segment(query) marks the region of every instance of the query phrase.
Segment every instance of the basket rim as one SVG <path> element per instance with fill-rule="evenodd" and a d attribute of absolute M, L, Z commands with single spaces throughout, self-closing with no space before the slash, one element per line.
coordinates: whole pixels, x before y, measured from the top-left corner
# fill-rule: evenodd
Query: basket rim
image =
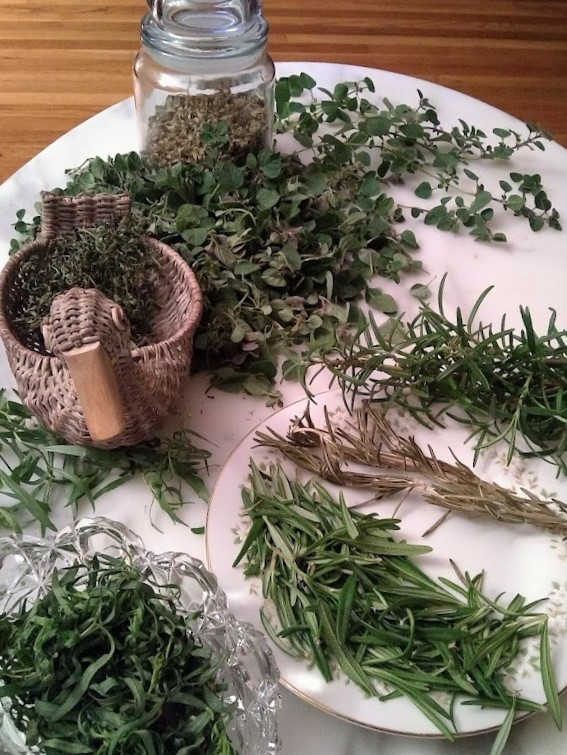
<path fill-rule="evenodd" d="M 160 341 L 132 348 L 129 353 L 133 357 L 142 357 L 187 337 L 191 338 L 194 334 L 200 321 L 203 310 L 203 294 L 196 276 L 192 269 L 173 248 L 161 241 L 147 234 L 141 234 L 140 238 L 156 251 L 169 259 L 176 267 L 181 268 L 191 294 L 192 305 L 188 315 L 184 320 L 182 325 L 169 337 Z M 17 348 L 22 352 L 32 355 L 37 358 L 49 360 L 59 360 L 54 354 L 42 354 L 26 346 L 15 336 L 5 311 L 4 300 L 5 289 L 10 275 L 14 273 L 23 259 L 45 246 L 49 241 L 48 237 L 43 239 L 40 235 L 34 239 L 27 242 L 14 254 L 10 256 L 0 272 L 0 336 L 5 343 L 9 343 L 11 348 Z"/>

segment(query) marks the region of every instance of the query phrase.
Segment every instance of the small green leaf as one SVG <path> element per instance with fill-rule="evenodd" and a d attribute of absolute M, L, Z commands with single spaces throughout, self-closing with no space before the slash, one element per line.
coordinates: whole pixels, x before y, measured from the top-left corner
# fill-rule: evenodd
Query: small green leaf
<path fill-rule="evenodd" d="M 426 181 L 424 181 L 418 185 L 414 192 L 417 197 L 424 199 L 429 199 L 432 195 L 433 189 L 430 183 Z"/>
<path fill-rule="evenodd" d="M 421 301 L 425 301 L 430 298 L 431 292 L 428 286 L 423 284 L 413 284 L 410 289 L 410 294 L 416 298 Z"/>
<path fill-rule="evenodd" d="M 257 191 L 256 197 L 258 205 L 261 209 L 270 209 L 274 207 L 280 200 L 280 196 L 279 192 L 274 189 L 270 189 L 262 187 Z"/>
<path fill-rule="evenodd" d="M 487 205 L 491 202 L 493 197 L 491 193 L 485 190 L 480 190 L 482 191 L 478 191 L 474 199 L 469 208 L 471 213 L 476 213 Z"/>
<path fill-rule="evenodd" d="M 381 289 L 377 288 L 368 287 L 365 293 L 366 301 L 374 308 L 386 314 L 395 314 L 398 310 L 397 305 L 394 299 L 391 295 L 383 293 Z"/>

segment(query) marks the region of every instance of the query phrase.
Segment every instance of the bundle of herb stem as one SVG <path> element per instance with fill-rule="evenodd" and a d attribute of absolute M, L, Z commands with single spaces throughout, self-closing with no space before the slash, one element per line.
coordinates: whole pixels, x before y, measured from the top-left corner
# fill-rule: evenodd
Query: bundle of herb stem
<path fill-rule="evenodd" d="M 175 588 L 164 591 L 145 580 L 136 568 L 116 558 L 101 555 L 88 565 L 71 566 L 55 575 L 49 591 L 30 608 L 0 618 L 0 680 L 3 696 L 11 699 L 10 715 L 18 728 L 25 733 L 27 746 L 38 746 L 48 755 L 95 753 L 99 755 L 165 755 L 191 753 L 202 755 L 236 755 L 226 730 L 231 711 L 215 681 L 222 658 L 214 660 L 211 654 L 188 629 L 187 619 L 177 606 Z"/>
<path fill-rule="evenodd" d="M 545 500 L 524 489 L 519 493 L 481 478 L 455 457 L 452 462 L 439 459 L 431 449 L 424 451 L 413 438 L 399 435 L 393 428 L 383 407 L 375 402 L 366 401 L 354 412 L 351 422 L 334 423 L 326 408 L 323 428 L 315 426 L 308 407 L 303 416 L 295 419 L 285 438 L 272 430 L 268 433 L 259 432 L 256 438 L 261 445 L 276 450 L 298 466 L 330 482 L 344 487 L 369 488 L 375 493 L 374 500 L 382 500 L 395 494 L 416 491 L 427 502 L 448 510 L 439 522 L 428 530 L 429 535 L 452 511 L 467 515 L 480 515 L 511 524 L 529 524 L 563 536 L 567 536 L 567 503 L 554 498 Z"/>
<path fill-rule="evenodd" d="M 554 311 L 543 336 L 535 332 L 529 308 L 520 308 L 523 329 L 519 330 L 506 326 L 505 315 L 499 327 L 474 323 L 478 311 L 490 288 L 480 295 L 466 320 L 459 307 L 453 320 L 446 316 L 443 306 L 444 280 L 439 289 L 438 312 L 424 303 L 415 319 L 405 325 L 399 320 L 386 329 L 379 326 L 371 314 L 369 320 L 353 339 L 339 340 L 321 358 L 336 378 L 351 404 L 355 396 L 363 396 L 382 403 L 399 406 L 426 425 L 441 425 L 444 413 L 471 426 L 470 438 L 475 438 L 475 462 L 481 450 L 500 441 L 508 443 L 507 461 L 511 461 L 515 450 L 526 456 L 544 458 L 566 472 L 563 456 L 567 450 L 567 330 L 557 330 Z"/>
<path fill-rule="evenodd" d="M 263 597 L 262 621 L 268 635 L 284 652 L 312 662 L 328 682 L 334 678 L 334 664 L 366 694 L 385 700 L 402 695 L 410 699 L 449 740 L 455 738 L 454 701 L 463 700 L 468 704 L 508 710 L 495 753 L 504 746 L 504 736 L 517 712 L 542 711 L 546 707 L 508 691 L 503 678 L 526 638 L 535 637 L 539 639 L 541 675 L 549 710 L 560 729 L 561 711 L 552 665 L 546 615 L 536 610 L 539 601 L 528 603 L 518 594 L 505 604 L 482 593 L 482 574 L 474 577 L 458 572 L 460 584 L 444 578 L 432 579 L 415 564 L 412 558 L 431 549 L 396 540 L 397 521 L 350 510 L 341 496 L 337 501 L 318 481 L 303 484 L 289 478 L 278 464 L 264 472 L 252 463 L 250 485 L 243 490 L 243 502 L 252 524 L 233 566 L 243 561 L 246 577 L 261 577 Z M 445 706 L 434 698 L 434 693 L 443 693 L 450 700 Z M 384 685 L 391 691 L 382 695 L 377 685 Z"/>

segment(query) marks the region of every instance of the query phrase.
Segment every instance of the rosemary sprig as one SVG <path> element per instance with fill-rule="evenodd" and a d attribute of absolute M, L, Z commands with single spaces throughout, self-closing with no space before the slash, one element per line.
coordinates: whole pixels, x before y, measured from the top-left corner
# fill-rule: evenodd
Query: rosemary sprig
<path fill-rule="evenodd" d="M 567 449 L 567 330 L 557 330 L 555 312 L 551 313 L 546 332 L 540 335 L 535 332 L 529 308 L 519 307 L 523 326 L 521 330 L 506 326 L 505 315 L 498 327 L 475 322 L 478 311 L 490 288 L 480 295 L 467 318 L 459 307 L 451 320 L 443 310 L 444 279 L 438 294 L 438 312 L 424 302 L 416 317 L 405 325 L 398 319 L 383 329 L 371 314 L 367 324 L 350 340 L 335 339 L 334 345 L 324 354 L 313 358 L 314 362 L 321 361 L 329 368 L 351 401 L 355 395 L 370 397 L 373 401 L 398 405 L 427 426 L 442 424 L 442 416 L 446 414 L 471 426 L 470 438 L 475 438 L 475 462 L 481 449 L 501 441 L 508 443 L 508 463 L 516 451 L 528 457 L 542 457 L 565 471 L 563 455 Z"/>
<path fill-rule="evenodd" d="M 81 501 L 94 505 L 97 498 L 140 474 L 150 489 L 154 502 L 174 520 L 180 521 L 177 511 L 186 501 L 182 481 L 198 496 L 207 501 L 208 493 L 203 478 L 210 452 L 193 445 L 194 434 L 189 430 L 181 430 L 167 437 L 128 448 L 105 450 L 71 445 L 39 424 L 26 407 L 16 401 L 8 399 L 4 390 L 0 390 L 0 526 L 19 533 L 32 517 L 39 522 L 42 531 L 57 529 L 50 517 L 56 505 L 70 506 L 74 516 Z"/>
<path fill-rule="evenodd" d="M 257 432 L 256 438 L 261 445 L 275 449 L 300 467 L 333 483 L 346 487 L 370 488 L 378 501 L 397 493 L 416 491 L 429 503 L 461 514 L 487 516 L 502 522 L 528 524 L 567 536 L 567 504 L 556 499 L 544 500 L 525 489 L 518 494 L 495 483 L 481 479 L 468 467 L 457 459 L 451 462 L 439 459 L 430 448 L 425 453 L 412 437 L 399 436 L 389 422 L 383 408 L 371 402 L 366 402 L 354 412 L 352 424 L 334 424 L 326 409 L 324 426 L 318 429 L 312 421 L 309 410 L 294 422 L 285 438 L 272 430 L 268 433 Z M 367 469 L 354 471 L 351 464 Z"/>
<path fill-rule="evenodd" d="M 545 663 L 542 678 L 550 712 L 559 728 L 562 723 L 546 631 L 547 617 L 534 609 L 539 601 L 529 604 L 518 594 L 508 603 L 491 600 L 482 593 L 482 575 L 471 577 L 456 570 L 461 583 L 432 579 L 414 564 L 411 557 L 425 549 L 393 539 L 398 520 L 383 519 L 348 509 L 342 496 L 338 501 L 319 483 L 312 481 L 304 485 L 287 477 L 281 466 L 272 466 L 266 473 L 251 463 L 251 483 L 243 492 L 244 506 L 253 523 L 234 565 L 244 560 L 246 577 L 261 576 L 264 601 L 262 619 L 267 633 L 283 651 L 314 663 L 326 680 L 333 678 L 332 662 L 364 692 L 385 699 L 400 695 L 408 697 L 449 740 L 454 738 L 453 704 L 460 699 L 472 705 L 539 712 L 545 707 L 509 692 L 504 683 L 505 672 L 516 656 L 524 639 L 537 636 Z M 451 703 L 444 705 L 432 697 L 436 691 L 447 695 Z M 390 692 L 381 695 L 376 684 L 386 685 Z M 504 719 L 503 734 L 509 726 L 509 719 Z"/>

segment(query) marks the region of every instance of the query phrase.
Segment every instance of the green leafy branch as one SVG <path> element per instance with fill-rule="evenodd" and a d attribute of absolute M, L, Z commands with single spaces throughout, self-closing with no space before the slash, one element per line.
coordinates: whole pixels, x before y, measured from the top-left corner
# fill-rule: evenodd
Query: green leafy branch
<path fill-rule="evenodd" d="M 485 132 L 460 120 L 460 125 L 446 131 L 441 125 L 436 109 L 418 89 L 418 106 L 394 105 L 384 97 L 382 108 L 370 101 L 364 94 L 376 92 L 370 77 L 361 82 L 337 84 L 333 91 L 318 89 L 327 98 L 319 99 L 314 93 L 316 82 L 305 74 L 280 79 L 276 88 L 276 100 L 280 129 L 292 132 L 299 144 L 330 164 L 350 161 L 369 167 L 374 160 L 377 177 L 382 181 L 403 180 L 405 176 L 424 174 L 427 178 L 418 185 L 415 192 L 418 197 L 428 200 L 437 191 L 459 190 L 459 194 L 445 197 L 433 208 L 411 207 L 412 217 L 424 216 L 425 223 L 443 230 L 456 231 L 464 227 L 480 241 L 506 241 L 505 234 L 491 230 L 488 224 L 495 216 L 493 203 L 517 216 L 526 218 L 534 232 L 546 226 L 560 231 L 559 214 L 550 202 L 537 174 L 532 176 L 511 172 L 508 180 L 499 181 L 502 196 L 488 190 L 468 165 L 474 161 L 508 161 L 521 149 L 545 149 L 544 142 L 552 137 L 529 123 L 527 136 L 512 130 L 495 127 L 491 133 L 499 140 L 493 145 Z M 332 124 L 333 132 L 319 135 L 322 124 Z M 469 179 L 470 188 L 462 190 L 461 185 L 463 178 Z M 468 204 L 462 194 L 473 197 Z"/>
<path fill-rule="evenodd" d="M 481 449 L 500 441 L 508 443 L 508 463 L 516 450 L 526 456 L 545 458 L 565 473 L 564 455 L 567 450 L 567 425 L 565 418 L 567 403 L 567 330 L 557 328 L 555 311 L 551 313 L 547 329 L 542 335 L 535 332 L 529 308 L 520 307 L 522 326 L 520 330 L 507 326 L 504 317 L 498 327 L 475 322 L 479 309 L 491 289 L 486 290 L 477 300 L 467 316 L 458 308 L 453 318 L 445 314 L 443 304 L 444 279 L 439 290 L 437 311 L 424 302 L 414 320 L 404 323 L 399 318 L 380 326 L 371 314 L 367 323 L 353 336 L 336 339 L 333 345 L 306 358 L 289 358 L 287 368 L 306 385 L 309 367 L 318 363 L 325 365 L 338 381 L 350 403 L 357 394 L 373 401 L 400 406 L 425 425 L 441 425 L 444 415 L 450 416 L 471 427 L 470 438 L 475 439 L 476 457 Z"/>

